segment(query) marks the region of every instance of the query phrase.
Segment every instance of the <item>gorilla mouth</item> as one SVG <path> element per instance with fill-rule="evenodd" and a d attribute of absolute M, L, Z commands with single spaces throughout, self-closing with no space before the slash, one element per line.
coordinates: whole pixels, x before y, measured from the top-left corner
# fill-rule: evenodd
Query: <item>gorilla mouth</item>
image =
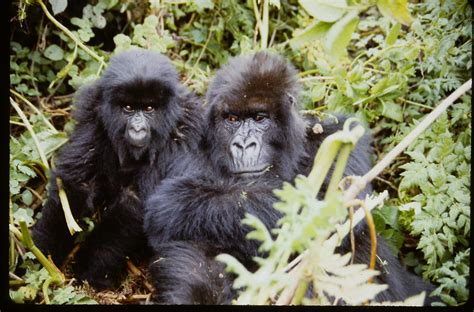
<path fill-rule="evenodd" d="M 257 177 L 262 175 L 270 169 L 272 167 L 269 165 L 264 165 L 264 166 L 257 168 L 246 168 L 233 171 L 232 174 L 243 177 Z"/>
<path fill-rule="evenodd" d="M 138 147 L 143 147 L 145 144 L 146 146 L 147 131 L 145 130 L 141 130 L 137 131 L 133 130 L 129 130 L 129 136 L 131 145 Z"/>

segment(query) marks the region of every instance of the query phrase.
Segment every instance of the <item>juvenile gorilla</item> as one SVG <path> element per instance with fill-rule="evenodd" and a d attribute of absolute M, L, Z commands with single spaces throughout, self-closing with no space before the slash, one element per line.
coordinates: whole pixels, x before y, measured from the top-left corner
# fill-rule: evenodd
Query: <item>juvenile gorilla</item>
<path fill-rule="evenodd" d="M 316 135 L 298 113 L 296 101 L 300 92 L 295 69 L 282 58 L 268 53 L 261 52 L 251 56 L 236 57 L 218 71 L 207 93 L 208 106 L 205 114 L 207 127 L 202 145 L 202 159 L 196 161 L 194 173 L 185 176 L 164 180 L 146 203 L 145 220 L 144 226 L 155 255 L 150 270 L 155 287 L 157 301 L 162 303 L 189 304 L 198 303 L 209 304 L 228 303 L 236 295 L 231 287 L 232 277 L 225 273 L 222 264 L 215 261 L 214 257 L 220 253 L 228 253 L 236 257 L 250 270 L 256 269 L 252 257 L 258 255 L 259 241 L 245 239 L 250 228 L 240 223 L 246 212 L 257 216 L 269 229 L 274 227 L 281 214 L 271 206 L 277 200 L 271 190 L 281 187 L 283 181 L 292 181 L 298 173 L 308 174 L 316 151 L 324 138 L 342 127 L 344 120 L 340 118 L 339 123 L 323 122 L 324 133 Z M 377 282 L 388 283 L 390 288 L 378 296 L 377 300 L 400 300 L 420 292 L 426 286 L 420 278 L 404 270 L 396 257 L 391 254 L 383 239 L 378 237 L 378 256 L 388 262 L 387 274 L 383 275 Z M 370 169 L 370 138 L 367 134 L 361 139 L 352 153 L 344 175 L 362 175 Z M 357 245 L 356 260 L 362 263 L 369 263 L 370 241 L 365 224 L 356 231 Z M 350 244 L 346 242 L 340 252 L 350 252 Z M 364 196 L 372 190 L 368 187 L 360 196 Z"/>
<path fill-rule="evenodd" d="M 131 50 L 113 57 L 102 78 L 81 90 L 77 95 L 74 116 L 77 123 L 68 143 L 61 151 L 50 182 L 48 201 L 42 210 L 43 215 L 33 229 L 34 241 L 43 252 L 51 255 L 56 264 L 61 264 L 74 244 L 75 236 L 69 235 L 59 198 L 56 177 L 62 179 L 74 217 L 78 220 L 84 217 L 92 217 L 99 207 L 101 221 L 82 245 L 76 259 L 75 272 L 78 279 L 87 280 L 98 289 L 113 286 L 126 271 L 125 257 L 137 255 L 146 248 L 146 239 L 143 233 L 143 201 L 153 186 L 167 176 L 177 175 L 184 171 L 187 163 L 178 160 L 182 155 L 196 149 L 201 132 L 202 118 L 201 107 L 197 98 L 180 85 L 177 72 L 167 58 L 155 52 L 140 50 Z"/>

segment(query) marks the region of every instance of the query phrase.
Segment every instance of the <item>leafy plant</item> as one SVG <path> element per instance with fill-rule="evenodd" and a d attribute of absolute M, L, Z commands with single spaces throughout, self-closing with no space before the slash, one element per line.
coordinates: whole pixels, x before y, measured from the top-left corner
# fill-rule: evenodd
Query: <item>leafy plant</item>
<path fill-rule="evenodd" d="M 54 155 L 65 142 L 74 123 L 70 117 L 73 94 L 79 87 L 99 77 L 111 54 L 136 46 L 159 51 L 169 56 L 180 71 L 184 85 L 203 95 L 212 74 L 232 56 L 266 48 L 287 56 L 299 71 L 303 89 L 302 106 L 313 113 L 320 114 L 325 110 L 354 114 L 369 123 L 374 135 L 374 160 L 386 154 L 440 101 L 470 78 L 472 66 L 472 8 L 466 0 L 395 1 L 379 0 L 296 1 L 264 0 L 233 1 L 187 0 L 138 1 L 98 0 L 82 3 L 64 0 L 13 1 L 12 7 L 17 13 L 13 20 L 10 50 L 11 113 L 10 120 L 10 244 L 9 253 L 11 298 L 17 302 L 42 302 L 44 297 L 43 285 L 48 277 L 34 255 L 26 249 L 21 240 L 21 221 L 30 227 L 41 214 L 40 206 L 46 199 L 46 183 Z M 448 109 L 447 113 L 373 182 L 377 192 L 388 188 L 391 195 L 382 208 L 373 211 L 376 230 L 390 242 L 392 251 L 400 254 L 406 264 L 438 286 L 435 292 L 449 305 L 463 304 L 467 300 L 470 223 L 470 180 L 471 116 L 470 93 Z M 81 290 L 70 283 L 71 276 L 66 267 L 66 284 L 50 286 L 47 293 L 52 303 L 78 303 L 88 301 Z M 102 299 L 112 295 L 92 294 L 97 302 L 123 302 L 144 300 L 141 287 L 135 285 L 136 300 L 128 290 L 125 295 L 116 290 L 113 299 Z M 300 251 L 307 242 L 302 234 L 293 247 Z M 331 258 L 338 261 L 337 272 L 345 270 L 344 258 Z M 353 269 L 360 274 L 369 274 L 361 268 Z M 330 249 L 324 249 L 330 258 Z"/>

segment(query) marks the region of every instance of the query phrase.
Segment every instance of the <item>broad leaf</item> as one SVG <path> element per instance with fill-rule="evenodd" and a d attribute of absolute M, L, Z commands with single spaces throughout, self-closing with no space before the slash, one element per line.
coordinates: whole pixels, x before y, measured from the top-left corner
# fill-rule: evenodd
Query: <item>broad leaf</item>
<path fill-rule="evenodd" d="M 54 61 L 58 61 L 63 59 L 64 57 L 64 52 L 62 48 L 55 44 L 52 44 L 45 49 L 44 54 L 47 58 Z"/>
<path fill-rule="evenodd" d="M 67 0 L 49 0 L 49 4 L 50 3 L 52 7 L 53 15 L 57 15 L 57 14 L 61 13 L 67 8 L 68 2 Z"/>
<path fill-rule="evenodd" d="M 348 8 L 347 5 L 346 0 L 335 0 L 331 1 L 327 0 L 299 0 L 302 7 L 312 16 L 319 20 L 326 22 L 334 22 L 341 18 Z"/>
<path fill-rule="evenodd" d="M 408 9 L 408 0 L 378 0 L 377 4 L 378 8 L 383 15 L 392 19 L 404 25 L 410 25 L 412 21 L 412 18 Z"/>
<path fill-rule="evenodd" d="M 320 21 L 316 21 L 310 25 L 299 34 L 292 38 L 289 43 L 292 49 L 296 50 L 300 48 L 303 44 L 317 40 L 323 38 L 332 25 L 332 24 Z"/>
<path fill-rule="evenodd" d="M 332 26 L 328 32 L 324 44 L 325 49 L 327 54 L 334 60 L 336 60 L 346 54 L 346 48 L 350 41 L 353 33 L 359 21 L 358 16 L 358 12 L 352 11 L 346 15 Z"/>

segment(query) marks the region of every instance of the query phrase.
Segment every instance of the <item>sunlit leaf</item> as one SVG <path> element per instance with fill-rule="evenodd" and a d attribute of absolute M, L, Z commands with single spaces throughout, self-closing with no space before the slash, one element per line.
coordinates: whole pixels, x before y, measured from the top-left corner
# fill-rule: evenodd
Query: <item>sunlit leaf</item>
<path fill-rule="evenodd" d="M 346 54 L 346 48 L 350 41 L 353 33 L 359 21 L 358 12 L 353 11 L 348 13 L 341 19 L 331 26 L 328 32 L 324 43 L 325 51 L 329 57 L 335 60 Z"/>
<path fill-rule="evenodd" d="M 50 3 L 52 7 L 53 15 L 55 15 L 64 12 L 67 7 L 68 3 L 68 1 L 66 0 L 49 0 L 49 4 Z"/>
<path fill-rule="evenodd" d="M 404 25 L 409 25 L 413 20 L 408 9 L 408 0 L 378 0 L 377 5 L 380 11 L 383 15 L 392 19 L 395 21 L 400 23 Z"/>
<path fill-rule="evenodd" d="M 331 23 L 336 21 L 342 17 L 345 12 L 347 12 L 347 5 L 346 0 L 333 0 L 335 1 L 327 0 L 299 0 L 299 2 L 308 13 L 317 19 L 322 21 Z"/>

